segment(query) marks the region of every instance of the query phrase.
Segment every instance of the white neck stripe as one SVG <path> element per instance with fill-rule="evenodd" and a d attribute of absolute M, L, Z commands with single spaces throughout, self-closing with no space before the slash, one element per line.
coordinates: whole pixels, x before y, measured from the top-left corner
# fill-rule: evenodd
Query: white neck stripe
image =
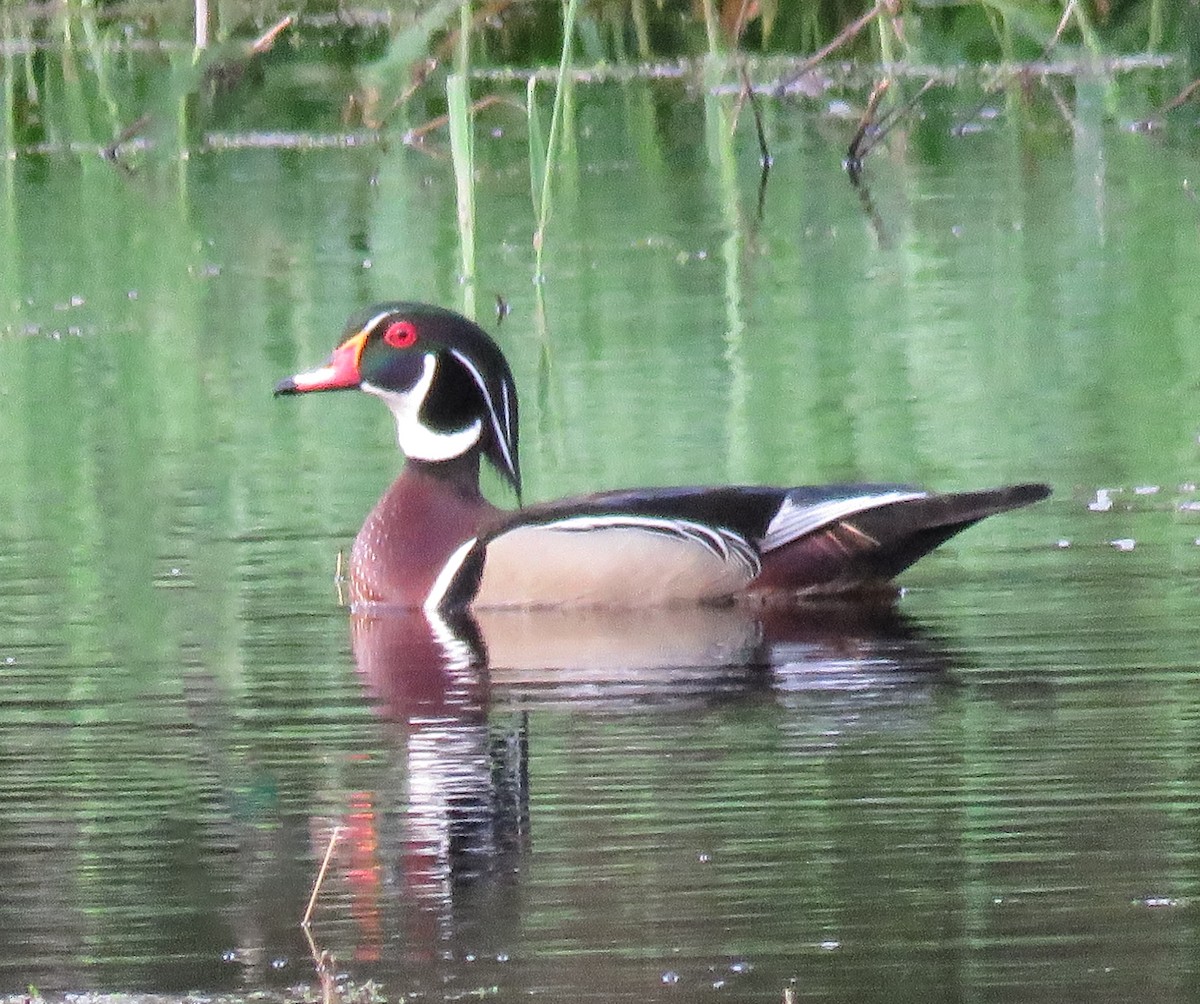
<path fill-rule="evenodd" d="M 449 432 L 436 431 L 421 423 L 420 412 L 435 377 L 437 362 L 435 354 L 426 353 L 423 358 L 423 373 L 411 390 L 403 392 L 390 391 L 365 381 L 360 384 L 361 389 L 382 399 L 392 412 L 396 420 L 399 446 L 403 453 L 411 459 L 426 461 L 445 461 L 462 455 L 479 442 L 482 431 L 481 421 L 476 419 L 464 428 Z"/>

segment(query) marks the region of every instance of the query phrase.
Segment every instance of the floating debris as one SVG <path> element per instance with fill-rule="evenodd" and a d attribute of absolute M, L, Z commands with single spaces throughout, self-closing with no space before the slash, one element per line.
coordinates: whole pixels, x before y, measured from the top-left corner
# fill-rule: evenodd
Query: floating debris
<path fill-rule="evenodd" d="M 1088 509 L 1095 512 L 1106 512 L 1112 509 L 1113 503 L 1111 496 L 1114 489 L 1101 488 L 1096 491 L 1095 499 L 1088 503 Z"/>
<path fill-rule="evenodd" d="M 1132 538 L 1118 538 L 1109 542 L 1114 549 L 1125 552 L 1134 550 L 1137 542 Z"/>

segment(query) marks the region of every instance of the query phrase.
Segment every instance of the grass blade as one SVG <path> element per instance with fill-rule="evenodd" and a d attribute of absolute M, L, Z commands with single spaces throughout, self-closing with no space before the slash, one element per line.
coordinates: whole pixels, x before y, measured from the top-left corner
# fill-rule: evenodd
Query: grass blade
<path fill-rule="evenodd" d="M 572 45 L 575 23 L 579 4 L 577 0 L 567 0 L 565 7 L 562 47 L 559 67 L 556 77 L 556 88 L 540 196 L 537 226 L 534 237 L 536 280 L 541 281 L 543 277 L 542 258 L 546 225 L 550 215 L 552 178 L 559 151 L 559 135 L 563 113 L 567 79 L 572 63 Z"/>

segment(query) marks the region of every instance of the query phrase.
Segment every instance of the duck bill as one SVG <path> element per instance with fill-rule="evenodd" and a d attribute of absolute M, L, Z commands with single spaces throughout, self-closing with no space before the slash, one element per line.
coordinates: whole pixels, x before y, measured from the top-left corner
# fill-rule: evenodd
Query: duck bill
<path fill-rule="evenodd" d="M 361 384 L 360 359 L 367 336 L 365 331 L 352 336 L 335 349 L 328 360 L 322 366 L 282 379 L 273 391 L 276 396 L 309 392 L 358 388 Z"/>

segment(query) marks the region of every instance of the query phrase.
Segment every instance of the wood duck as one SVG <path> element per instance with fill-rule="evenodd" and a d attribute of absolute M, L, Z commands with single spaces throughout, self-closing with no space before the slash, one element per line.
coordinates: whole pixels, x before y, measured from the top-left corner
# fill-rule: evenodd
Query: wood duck
<path fill-rule="evenodd" d="M 476 324 L 453 311 L 414 302 L 386 302 L 363 310 L 349 319 L 342 341 L 323 365 L 280 381 L 276 395 L 357 388 L 382 399 L 393 413 L 406 465 L 369 515 L 354 542 L 349 569 L 351 604 L 358 610 L 377 604 L 436 613 L 470 608 L 631 607 L 742 601 L 789 604 L 815 595 L 880 594 L 892 577 L 955 534 L 988 516 L 1032 503 L 1051 494 L 1048 485 L 1024 484 L 944 495 L 901 484 L 847 484 L 800 487 L 677 487 L 609 491 L 520 507 L 517 394 L 510 368 L 496 343 Z M 481 457 L 486 459 L 517 494 L 518 509 L 502 511 L 483 497 L 479 483 Z"/>

